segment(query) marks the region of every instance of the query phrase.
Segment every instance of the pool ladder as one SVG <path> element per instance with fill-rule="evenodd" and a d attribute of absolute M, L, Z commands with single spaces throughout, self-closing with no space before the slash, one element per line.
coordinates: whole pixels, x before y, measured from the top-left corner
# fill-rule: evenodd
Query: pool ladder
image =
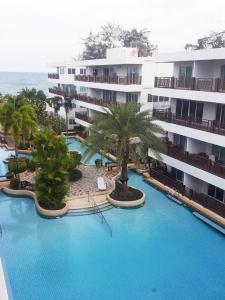
<path fill-rule="evenodd" d="M 112 237 L 112 229 L 102 212 L 98 205 L 93 198 L 90 198 L 90 194 L 88 190 L 87 194 L 88 192 L 88 203 L 89 201 L 92 205 L 92 206 L 97 214 L 100 216 L 102 224 L 104 223 L 108 229 L 111 237 Z"/>

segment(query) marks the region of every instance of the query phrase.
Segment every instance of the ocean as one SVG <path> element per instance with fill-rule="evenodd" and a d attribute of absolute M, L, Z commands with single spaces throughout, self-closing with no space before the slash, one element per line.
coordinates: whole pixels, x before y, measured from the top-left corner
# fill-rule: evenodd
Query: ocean
<path fill-rule="evenodd" d="M 43 90 L 46 93 L 48 93 L 48 88 L 52 86 L 52 84 L 48 83 L 48 80 L 47 73 L 27 72 L 0 72 L 0 93 L 3 95 L 8 93 L 10 94 L 14 94 L 18 93 L 21 89 L 26 88 L 35 88 L 39 90 Z"/>

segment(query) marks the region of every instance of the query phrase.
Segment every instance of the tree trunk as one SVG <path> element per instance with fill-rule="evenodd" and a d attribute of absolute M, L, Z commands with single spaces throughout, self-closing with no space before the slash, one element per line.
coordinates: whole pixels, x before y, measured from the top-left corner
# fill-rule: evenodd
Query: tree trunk
<path fill-rule="evenodd" d="M 129 158 L 129 149 L 127 146 L 126 152 L 124 154 L 122 161 L 121 167 L 121 171 L 120 180 L 122 184 L 121 189 L 123 193 L 127 193 L 128 191 L 128 183 L 127 185 L 128 179 L 128 168 L 127 166 Z"/>

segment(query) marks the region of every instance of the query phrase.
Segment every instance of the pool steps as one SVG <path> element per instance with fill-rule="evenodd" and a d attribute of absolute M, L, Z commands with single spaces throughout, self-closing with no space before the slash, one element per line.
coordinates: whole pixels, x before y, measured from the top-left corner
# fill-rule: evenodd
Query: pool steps
<path fill-rule="evenodd" d="M 74 216 L 78 216 L 89 215 L 99 213 L 99 211 L 97 211 L 95 207 L 88 207 L 90 208 L 75 209 L 71 209 L 64 215 L 70 217 Z M 113 208 L 113 206 L 107 202 L 97 206 L 101 212 L 103 212 L 107 211 Z"/>
<path fill-rule="evenodd" d="M 225 228 L 224 228 L 219 225 L 215 223 L 209 219 L 205 217 L 204 216 L 197 212 L 193 212 L 192 214 L 196 217 L 202 221 L 215 229 L 224 235 L 225 235 Z"/>
<path fill-rule="evenodd" d="M 169 194 L 166 194 L 167 198 L 168 198 L 179 205 L 183 205 L 183 203 L 176 198 Z"/>

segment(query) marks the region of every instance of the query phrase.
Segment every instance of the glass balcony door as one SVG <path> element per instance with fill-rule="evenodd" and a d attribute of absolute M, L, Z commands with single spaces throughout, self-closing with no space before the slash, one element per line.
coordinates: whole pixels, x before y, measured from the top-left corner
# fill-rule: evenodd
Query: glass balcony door
<path fill-rule="evenodd" d="M 179 71 L 179 77 L 177 83 L 177 87 L 183 88 L 187 88 L 187 89 L 191 87 L 192 70 L 192 66 L 180 66 Z"/>

